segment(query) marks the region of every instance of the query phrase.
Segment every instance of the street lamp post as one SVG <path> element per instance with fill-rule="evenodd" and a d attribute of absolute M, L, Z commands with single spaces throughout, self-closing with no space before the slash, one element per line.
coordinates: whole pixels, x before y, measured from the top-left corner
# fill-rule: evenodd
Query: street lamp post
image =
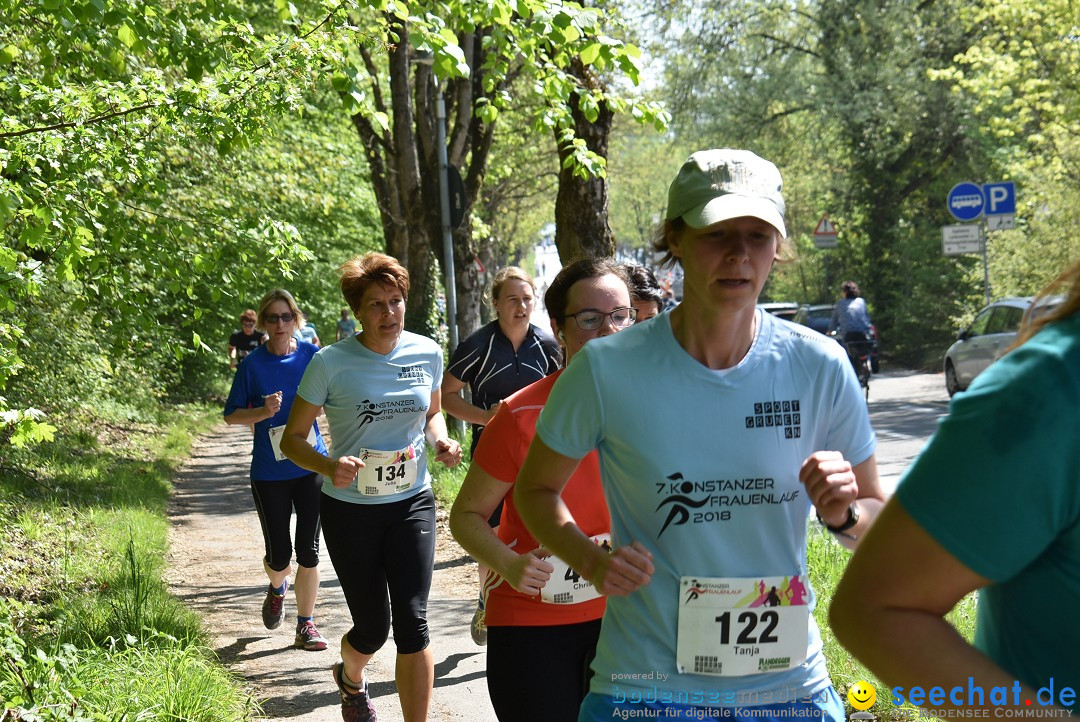
<path fill-rule="evenodd" d="M 444 279 L 449 336 L 449 349 L 452 354 L 458 343 L 457 307 L 456 298 L 456 278 L 455 274 L 448 174 L 448 160 L 446 144 L 446 114 L 443 90 L 437 79 L 434 80 L 437 93 L 436 102 L 437 138 L 439 173 L 439 191 L 444 263 Z"/>

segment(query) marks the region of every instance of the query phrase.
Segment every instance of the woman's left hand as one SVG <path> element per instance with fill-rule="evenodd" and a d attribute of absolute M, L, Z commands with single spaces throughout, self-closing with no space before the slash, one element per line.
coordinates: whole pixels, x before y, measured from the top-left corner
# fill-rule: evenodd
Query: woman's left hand
<path fill-rule="evenodd" d="M 457 466 L 461 462 L 462 452 L 460 445 L 456 440 L 450 439 L 437 439 L 434 445 L 436 453 L 435 460 L 443 463 L 450 468 Z"/>
<path fill-rule="evenodd" d="M 804 462 L 800 470 L 800 481 L 804 484 L 811 502 L 816 508 L 819 516 L 826 522 L 837 526 L 843 523 L 847 516 L 849 506 L 859 496 L 859 487 L 851 465 L 839 451 L 817 451 L 810 455 Z"/>

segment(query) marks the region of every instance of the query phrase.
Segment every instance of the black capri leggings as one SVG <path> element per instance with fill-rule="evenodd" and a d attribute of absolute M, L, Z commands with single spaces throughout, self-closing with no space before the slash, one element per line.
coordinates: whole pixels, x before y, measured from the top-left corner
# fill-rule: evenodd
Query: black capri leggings
<path fill-rule="evenodd" d="M 422 651 L 430 644 L 426 614 L 433 571 L 435 544 L 435 503 L 432 490 L 426 489 L 414 496 L 400 501 L 383 504 L 360 504 L 341 501 L 323 494 L 321 500 L 323 531 L 328 551 L 350 611 L 353 625 L 346 636 L 350 645 L 362 654 L 373 654 L 385 644 L 392 624 L 395 643 L 399 654 L 410 654 Z"/>
<path fill-rule="evenodd" d="M 576 722 L 580 705 L 588 691 L 591 674 L 589 667 L 594 656 L 601 626 L 600 619 L 576 624 L 549 626 L 488 626 L 487 661 L 487 684 L 494 711 L 501 722 Z"/>
<path fill-rule="evenodd" d="M 268 481 L 251 480 L 252 494 L 263 532 L 266 564 L 273 570 L 282 571 L 288 567 L 292 558 L 293 546 L 289 537 L 291 516 L 294 509 L 296 513 L 295 546 L 296 558 L 299 565 L 305 567 L 317 567 L 319 562 L 320 509 L 321 481 L 315 472 L 304 476 L 286 480 Z"/>

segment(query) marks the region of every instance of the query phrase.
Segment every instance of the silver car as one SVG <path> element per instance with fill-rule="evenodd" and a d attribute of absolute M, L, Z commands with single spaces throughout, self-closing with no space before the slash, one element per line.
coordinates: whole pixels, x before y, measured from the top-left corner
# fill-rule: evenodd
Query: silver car
<path fill-rule="evenodd" d="M 950 396 L 967 388 L 980 373 L 1001 356 L 1015 343 L 1018 330 L 1027 313 L 1037 317 L 1055 308 L 1064 300 L 1060 295 L 1042 299 L 1033 309 L 1034 297 L 1007 298 L 993 303 L 981 310 L 969 326 L 958 335 L 958 339 L 947 351 L 944 358 L 944 368 L 946 388 Z"/>

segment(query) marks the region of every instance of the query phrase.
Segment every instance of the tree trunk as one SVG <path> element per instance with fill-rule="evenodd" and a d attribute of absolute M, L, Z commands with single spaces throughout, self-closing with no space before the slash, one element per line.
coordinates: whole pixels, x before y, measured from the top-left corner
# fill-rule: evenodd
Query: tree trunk
<path fill-rule="evenodd" d="M 563 265 L 582 257 L 609 257 L 614 254 L 615 246 L 614 237 L 608 222 L 608 185 L 606 177 L 592 177 L 585 179 L 575 175 L 572 167 L 565 167 L 564 163 L 569 154 L 568 149 L 559 147 L 560 164 L 559 183 L 555 207 L 556 231 L 555 241 Z M 585 141 L 588 149 L 607 159 L 608 145 L 612 126 L 613 112 L 607 104 L 602 102 L 599 106 L 599 116 L 595 122 L 589 122 L 575 103 L 571 103 L 576 135 Z M 602 89 L 602 82 L 592 69 L 575 59 L 571 66 L 571 71 L 585 89 Z"/>

